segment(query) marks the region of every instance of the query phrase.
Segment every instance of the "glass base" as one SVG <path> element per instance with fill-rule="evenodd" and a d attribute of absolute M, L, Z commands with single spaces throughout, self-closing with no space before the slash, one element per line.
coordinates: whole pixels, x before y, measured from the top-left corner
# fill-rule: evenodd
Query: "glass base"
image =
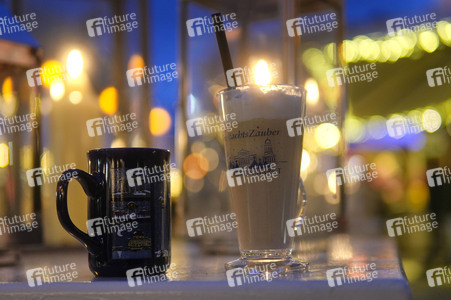
<path fill-rule="evenodd" d="M 241 251 L 241 257 L 235 260 L 225 263 L 225 269 L 230 270 L 238 268 L 246 269 L 246 274 L 251 275 L 255 275 L 275 272 L 279 274 L 308 271 L 308 262 L 303 262 L 291 256 L 291 250 L 283 250 L 251 250 Z"/>

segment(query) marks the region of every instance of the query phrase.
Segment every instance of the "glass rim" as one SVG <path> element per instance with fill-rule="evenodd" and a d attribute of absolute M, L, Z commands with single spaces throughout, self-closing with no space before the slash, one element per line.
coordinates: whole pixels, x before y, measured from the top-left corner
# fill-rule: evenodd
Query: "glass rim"
<path fill-rule="evenodd" d="M 217 96 L 229 92 L 236 90 L 244 90 L 253 87 L 278 87 L 284 89 L 289 89 L 287 88 L 295 89 L 299 90 L 302 93 L 306 93 L 306 89 L 303 87 L 298 85 L 290 84 L 271 84 L 265 85 L 249 84 L 245 84 L 247 85 L 242 85 L 235 87 L 229 87 L 222 89 L 216 93 Z"/>
<path fill-rule="evenodd" d="M 102 153 L 102 152 L 111 154 L 112 153 L 134 152 L 145 152 L 149 151 L 163 153 L 170 153 L 170 150 L 167 149 L 157 148 L 137 147 L 121 147 L 117 148 L 98 148 L 92 149 L 87 152 L 87 154 Z"/>

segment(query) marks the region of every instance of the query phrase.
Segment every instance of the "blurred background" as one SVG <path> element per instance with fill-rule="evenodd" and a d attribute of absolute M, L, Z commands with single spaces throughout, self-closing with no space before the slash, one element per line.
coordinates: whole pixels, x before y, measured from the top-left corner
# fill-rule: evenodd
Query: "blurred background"
<path fill-rule="evenodd" d="M 309 1 L 223 1 L 164 1 L 12 0 L 0 2 L 0 17 L 36 13 L 37 26 L 34 30 L 0 35 L 0 114 L 5 118 L 35 113 L 39 126 L 31 131 L 9 132 L 3 127 L 0 136 L 0 216 L 12 216 L 36 212 L 40 225 L 38 230 L 12 235 L 0 235 L 0 247 L 5 251 L 25 244 L 42 245 L 49 247 L 73 247 L 79 244 L 60 227 L 55 211 L 55 182 L 30 187 L 25 171 L 40 167 L 51 176 L 51 167 L 75 163 L 77 168 L 87 169 L 86 151 L 102 147 L 153 147 L 170 149 L 177 168 L 171 184 L 173 208 L 173 236 L 186 239 L 185 220 L 192 218 L 217 215 L 229 212 L 224 156 L 221 135 L 187 136 L 185 120 L 217 113 L 215 93 L 227 86 L 213 33 L 190 37 L 187 32 L 186 20 L 207 16 L 214 12 L 237 13 L 238 28 L 227 33 L 235 66 L 253 68 L 262 60 L 273 70 L 272 83 L 288 83 L 304 86 L 307 90 L 307 117 L 336 115 L 334 122 L 329 120 L 306 125 L 301 170 L 309 196 L 307 215 L 338 213 L 342 231 L 356 235 L 373 236 L 387 235 L 385 221 L 392 218 L 435 212 L 440 225 L 437 230 L 396 237 L 403 265 L 415 296 L 420 300 L 449 287 L 428 289 L 424 274 L 427 269 L 451 264 L 451 186 L 447 184 L 429 188 L 425 170 L 451 165 L 450 145 L 451 125 L 451 84 L 429 87 L 425 71 L 448 65 L 451 52 L 451 0 Z M 334 30 L 294 37 L 287 36 L 285 21 L 291 18 L 336 13 L 339 26 Z M 136 13 L 139 25 L 137 29 L 89 37 L 85 21 L 93 18 Z M 176 63 L 178 75 L 177 79 L 129 87 L 126 78 L 127 69 Z M 344 66 L 362 66 L 375 63 L 378 76 L 373 80 L 331 87 L 326 76 L 327 70 Z M 89 136 L 86 123 L 90 119 L 125 115 L 136 112 L 139 126 L 135 130 Z M 375 162 L 379 177 L 373 180 L 338 186 L 333 173 L 327 178 L 326 170 L 343 166 L 361 165 Z M 394 18 L 435 13 L 437 28 L 389 36 L 386 21 Z M 235 231 L 196 238 L 206 253 L 232 252 L 237 250 Z M 26 71 L 38 67 L 54 70 L 67 68 L 68 78 L 32 87 L 27 84 Z M 85 228 L 86 198 L 79 185 L 72 185 L 68 208 L 77 227 Z M 387 121 L 400 117 L 412 120 L 411 126 L 421 130 L 404 132 L 394 137 L 388 134 Z M 309 247 L 300 241 L 299 248 Z"/>

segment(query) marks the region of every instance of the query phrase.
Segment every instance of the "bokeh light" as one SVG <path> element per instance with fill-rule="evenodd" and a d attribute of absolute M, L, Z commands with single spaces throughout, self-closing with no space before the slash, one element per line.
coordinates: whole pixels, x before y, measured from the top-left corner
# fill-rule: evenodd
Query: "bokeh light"
<path fill-rule="evenodd" d="M 442 121 L 441 116 L 436 110 L 430 109 L 426 109 L 428 110 L 425 110 L 422 116 L 422 123 L 423 127 L 427 132 L 431 133 L 436 131 L 440 128 Z"/>
<path fill-rule="evenodd" d="M 160 136 L 166 134 L 171 127 L 171 118 L 170 114 L 163 108 L 158 107 L 151 109 L 149 117 L 149 124 L 151 133 L 156 136 Z"/>
<path fill-rule="evenodd" d="M 142 56 L 138 54 L 135 54 L 131 56 L 129 61 L 128 64 L 128 69 L 140 68 L 144 68 L 145 67 L 145 63 L 143 58 Z"/>
<path fill-rule="evenodd" d="M 327 185 L 331 193 L 336 194 L 336 184 L 337 186 L 336 177 L 336 172 L 335 170 L 331 172 L 330 172 L 327 178 Z"/>
<path fill-rule="evenodd" d="M 42 68 L 43 70 L 41 74 L 40 75 L 41 81 L 43 86 L 49 88 L 53 82 L 62 80 L 61 79 L 61 75 L 65 74 L 65 69 L 59 61 L 53 60 L 48 60 L 42 64 Z"/>
<path fill-rule="evenodd" d="M 180 196 L 182 192 L 183 188 L 182 172 L 178 169 L 171 169 L 171 183 L 170 181 L 171 189 L 171 196 L 172 198 L 176 198 Z"/>
<path fill-rule="evenodd" d="M 212 148 L 205 148 L 200 151 L 200 154 L 207 159 L 208 163 L 208 171 L 212 171 L 216 169 L 218 167 L 219 161 L 219 157 L 217 151 Z"/>
<path fill-rule="evenodd" d="M 423 49 L 424 50 L 429 53 L 434 52 L 438 47 L 440 42 L 438 37 L 436 33 L 432 31 L 424 31 L 419 34 L 419 43 L 420 45 Z"/>
<path fill-rule="evenodd" d="M 308 151 L 304 150 L 302 152 L 301 170 L 302 171 L 306 170 L 309 167 L 310 163 L 310 155 Z"/>
<path fill-rule="evenodd" d="M 333 147 L 337 144 L 340 139 L 341 134 L 339 130 L 336 125 L 329 123 L 321 123 L 315 130 L 315 135 L 314 133 L 315 140 L 320 147 L 324 149 L 328 149 Z"/>
<path fill-rule="evenodd" d="M 83 96 L 81 92 L 79 91 L 72 91 L 69 95 L 69 99 L 72 104 L 79 104 L 82 100 Z"/>
<path fill-rule="evenodd" d="M 101 93 L 99 97 L 99 105 L 102 111 L 106 114 L 112 115 L 116 112 L 118 104 L 118 93 L 115 87 L 106 87 Z"/>
<path fill-rule="evenodd" d="M 58 82 L 53 82 L 50 87 L 50 95 L 52 99 L 56 102 L 60 100 L 64 97 L 65 91 L 65 86 L 63 82 L 61 81 L 56 81 Z"/>
<path fill-rule="evenodd" d="M 356 143 L 361 141 L 365 135 L 365 127 L 362 121 L 356 117 L 352 116 L 350 116 L 345 119 L 344 126 L 344 130 L 346 137 L 346 139 L 350 142 Z"/>
<path fill-rule="evenodd" d="M 78 50 L 73 50 L 69 52 L 67 59 L 67 71 L 70 77 L 74 79 L 79 77 L 81 74 L 83 70 L 83 60 L 81 52 Z"/>
<path fill-rule="evenodd" d="M 183 166 L 183 169 L 186 176 L 192 179 L 200 179 L 204 177 L 208 171 L 210 167 L 209 166 L 208 160 L 202 155 L 198 153 L 191 153 L 185 158 Z"/>
<path fill-rule="evenodd" d="M 367 124 L 367 130 L 370 137 L 377 140 L 384 138 L 387 134 L 386 124 L 386 120 L 385 118 L 381 116 L 376 115 L 371 117 L 370 117 Z"/>
<path fill-rule="evenodd" d="M 308 104 L 312 104 L 313 105 L 317 103 L 318 103 L 319 97 L 319 89 L 318 84 L 316 80 L 312 78 L 308 78 L 305 82 L 305 88 L 307 92 L 307 98 L 306 96 L 307 102 Z"/>
<path fill-rule="evenodd" d="M 5 143 L 0 143 L 0 168 L 3 168 L 9 165 L 9 148 L 7 144 Z"/>

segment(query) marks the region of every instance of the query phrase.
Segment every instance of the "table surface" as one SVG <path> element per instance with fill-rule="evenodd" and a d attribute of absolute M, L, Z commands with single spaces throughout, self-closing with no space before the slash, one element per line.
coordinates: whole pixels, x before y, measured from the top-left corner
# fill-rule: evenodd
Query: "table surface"
<path fill-rule="evenodd" d="M 120 299 L 132 297 L 136 299 L 150 299 L 160 297 L 167 299 L 195 298 L 200 299 L 227 299 L 239 297 L 265 299 L 284 299 L 290 297 L 309 299 L 380 299 L 387 297 L 398 299 L 410 299 L 411 295 L 409 286 L 400 262 L 394 241 L 385 237 L 351 237 L 345 234 L 336 234 L 326 239 L 311 241 L 301 241 L 297 257 L 309 262 L 309 271 L 291 274 L 268 281 L 259 280 L 239 286 L 229 287 L 223 263 L 233 260 L 237 256 L 225 255 L 205 255 L 197 243 L 178 240 L 172 241 L 172 261 L 175 265 L 172 274 L 177 274 L 168 281 L 146 283 L 140 286 L 130 287 L 126 279 L 111 279 L 95 278 L 89 270 L 87 260 L 87 252 L 83 249 L 38 249 L 22 251 L 20 265 L 0 268 L 0 298 L 29 299 L 31 294 L 38 299 L 79 299 L 83 297 L 91 299 Z M 71 282 L 60 282 L 30 287 L 26 279 L 26 270 L 46 266 L 63 265 L 75 263 L 78 277 Z M 376 265 L 377 277 L 369 281 L 365 280 L 329 287 L 325 271 L 339 267 L 365 265 L 372 263 Z"/>

